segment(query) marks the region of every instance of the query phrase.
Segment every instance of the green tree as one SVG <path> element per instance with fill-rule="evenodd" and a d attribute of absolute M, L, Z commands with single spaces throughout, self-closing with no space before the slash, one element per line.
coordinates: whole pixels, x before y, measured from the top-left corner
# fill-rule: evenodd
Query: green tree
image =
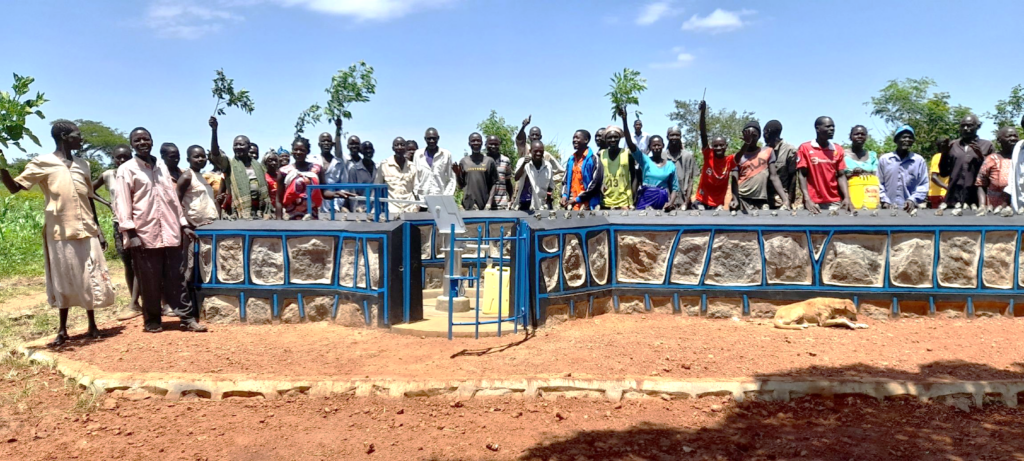
<path fill-rule="evenodd" d="M 742 130 L 747 122 L 756 119 L 754 112 L 745 111 L 739 112 L 735 110 L 719 109 L 716 113 L 708 104 L 706 118 L 706 122 L 709 139 L 718 136 L 724 136 L 729 142 L 729 152 L 737 151 L 742 144 Z M 684 144 L 696 152 L 700 151 L 699 140 L 699 100 L 675 100 L 675 106 L 676 110 L 668 114 L 669 119 L 676 122 L 681 130 Z M 699 162 L 701 157 L 697 156 Z"/>
<path fill-rule="evenodd" d="M 34 82 L 34 78 L 30 76 L 22 76 L 14 74 L 14 82 L 12 86 L 13 94 L 4 91 L 0 93 L 0 142 L 5 148 L 12 144 L 23 152 L 26 150 L 21 146 L 21 140 L 27 137 L 38 146 L 42 146 L 39 140 L 26 125 L 28 115 L 33 115 L 45 120 L 44 114 L 38 108 L 47 101 L 42 92 L 37 92 L 35 97 L 21 100 L 22 97 L 28 94 L 30 85 Z"/>
<path fill-rule="evenodd" d="M 514 165 L 518 157 L 516 148 L 514 138 L 518 131 L 518 127 L 507 123 L 505 119 L 497 114 L 495 110 L 491 109 L 489 116 L 477 124 L 477 128 L 484 137 L 492 136 L 496 136 L 500 139 L 501 143 L 500 151 L 502 155 L 507 156 Z"/>
<path fill-rule="evenodd" d="M 103 122 L 79 119 L 74 121 L 81 131 L 83 139 L 83 146 L 79 153 L 80 156 L 89 160 L 98 162 L 104 165 L 112 165 L 112 154 L 115 147 L 122 144 L 130 144 L 125 132 L 106 126 Z"/>
<path fill-rule="evenodd" d="M 926 77 L 916 79 L 890 80 L 887 85 L 880 90 L 878 95 L 864 104 L 872 108 L 870 114 L 883 120 L 886 124 L 886 131 L 883 135 L 883 147 L 897 127 L 907 124 L 914 128 L 916 140 L 915 149 L 927 159 L 934 154 L 936 141 L 944 137 L 955 138 L 958 132 L 960 119 L 972 112 L 969 107 L 949 104 L 950 95 L 946 92 L 928 92 L 936 83 L 933 79 Z"/>
<path fill-rule="evenodd" d="M 621 73 L 616 72 L 611 79 L 611 90 L 606 94 L 612 104 L 612 120 L 617 120 L 619 115 L 618 110 L 626 110 L 629 105 L 639 105 L 639 95 L 647 89 L 646 83 L 646 79 L 642 78 L 639 71 L 627 68 L 624 68 Z M 636 116 L 639 117 L 642 113 L 636 110 Z"/>
<path fill-rule="evenodd" d="M 1006 126 L 1018 126 L 1022 121 L 1022 116 L 1024 116 L 1024 85 L 1018 84 L 1011 89 L 1009 97 L 1006 99 L 997 101 L 995 105 L 995 112 L 989 112 L 984 115 L 993 120 L 994 124 L 992 133 L 995 138 L 999 129 Z"/>

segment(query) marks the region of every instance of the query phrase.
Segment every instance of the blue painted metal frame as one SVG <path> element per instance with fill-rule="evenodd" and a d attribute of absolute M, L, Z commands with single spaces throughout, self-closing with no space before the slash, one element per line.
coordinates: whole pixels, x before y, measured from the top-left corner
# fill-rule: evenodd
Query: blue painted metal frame
<path fill-rule="evenodd" d="M 528 266 L 529 257 L 527 252 L 528 232 L 523 220 L 498 219 L 494 220 L 483 219 L 478 221 L 487 225 L 486 231 L 484 225 L 477 225 L 476 237 L 454 237 L 453 242 L 476 243 L 476 253 L 473 258 L 469 258 L 470 264 L 475 264 L 475 275 L 449 277 L 450 287 L 448 305 L 448 340 L 453 339 L 454 326 L 474 326 L 474 337 L 478 339 L 481 325 L 496 324 L 498 337 L 502 336 L 502 327 L 504 323 L 511 322 L 513 326 L 513 334 L 517 334 L 520 325 L 527 326 L 529 296 L 522 294 L 521 287 L 528 289 L 525 277 L 520 277 L 520 270 Z M 498 319 L 480 321 L 481 301 L 481 286 L 479 282 L 482 277 L 481 264 L 485 263 L 490 264 L 496 259 L 498 270 Z M 464 281 L 477 284 L 476 297 L 475 320 L 471 322 L 454 322 L 454 299 L 459 292 L 459 284 Z M 518 291 L 512 297 L 513 316 L 503 318 L 504 272 L 507 263 L 515 265 L 510 268 L 510 277 L 513 270 L 517 271 L 513 288 Z M 489 221 L 513 221 L 518 231 L 514 237 L 506 237 L 505 226 L 499 227 L 499 237 L 490 237 L 490 225 Z M 481 253 L 484 242 L 489 244 L 493 242 L 498 244 L 498 256 L 494 259 L 490 254 L 490 245 L 485 256 Z M 505 245 L 514 241 L 515 255 L 505 256 Z M 447 273 L 452 274 L 458 273 L 454 265 L 454 258 L 449 258 Z M 449 235 L 455 235 L 455 228 L 453 223 Z M 432 254 L 436 252 L 436 246 L 432 240 Z"/>
<path fill-rule="evenodd" d="M 930 310 L 934 312 L 934 295 L 967 296 L 968 314 L 972 314 L 973 296 L 1010 297 L 1012 315 L 1013 297 L 1024 295 L 1019 278 L 1021 245 L 1024 232 L 1017 226 L 944 226 L 940 228 L 916 228 L 912 226 L 829 226 L 813 227 L 803 226 L 673 225 L 634 225 L 606 224 L 600 226 L 532 231 L 533 247 L 541 249 L 542 238 L 556 236 L 561 243 L 567 234 L 585 235 L 597 232 L 607 232 L 609 236 L 609 258 L 610 282 L 604 285 L 591 284 L 577 289 L 565 290 L 563 270 L 559 270 L 560 282 L 556 292 L 541 293 L 541 263 L 548 258 L 557 257 L 561 259 L 563 246 L 554 252 L 536 251 L 530 266 L 534 272 L 533 282 L 537 288 L 532 299 L 536 316 L 540 317 L 540 303 L 545 299 L 566 297 L 617 288 L 656 290 L 673 290 L 673 309 L 679 311 L 679 292 L 717 290 L 736 291 L 743 300 L 744 314 L 749 314 L 749 293 L 756 291 L 815 292 L 840 292 L 854 294 L 883 296 L 888 293 L 929 295 Z M 666 276 L 661 283 L 626 283 L 618 281 L 617 266 L 617 232 L 676 232 L 666 267 L 671 268 L 679 241 L 685 233 L 708 232 L 709 242 L 698 284 L 671 283 L 671 270 L 666 270 Z M 883 282 L 881 287 L 867 287 L 828 285 L 821 280 L 822 265 L 833 237 L 839 234 L 869 234 L 884 235 L 886 239 Z M 756 233 L 762 262 L 760 284 L 745 286 L 728 286 L 705 284 L 705 278 L 710 262 L 717 233 L 729 233 L 734 232 Z M 934 251 L 932 257 L 932 286 L 923 288 L 891 286 L 889 259 L 893 233 L 934 233 Z M 764 233 L 803 233 L 806 237 L 809 258 L 814 269 L 811 284 L 768 283 L 764 261 Z M 977 272 L 977 285 L 973 288 L 942 287 L 937 280 L 941 235 L 945 232 L 967 232 L 981 235 Z M 1016 236 L 1016 248 L 1013 265 L 1014 282 L 1012 288 L 990 288 L 985 286 L 983 278 L 985 236 L 991 232 L 1014 232 Z M 817 256 L 812 234 L 827 234 Z M 702 293 L 701 311 L 706 312 L 707 295 Z M 614 308 L 618 311 L 618 295 L 613 293 Z M 645 294 L 645 304 L 649 306 L 649 294 Z"/>
<path fill-rule="evenodd" d="M 383 215 L 385 222 L 389 221 L 389 211 L 387 202 L 379 200 L 388 198 L 388 186 L 384 184 L 339 183 L 337 184 L 311 185 L 306 186 L 307 190 L 340 190 L 351 189 L 364 191 L 363 196 L 367 204 L 373 204 L 367 207 L 367 211 L 374 215 L 374 222 L 381 222 L 381 215 Z M 330 211 L 330 220 L 335 220 L 336 211 L 335 206 L 336 203 L 333 198 L 330 202 L 331 206 Z M 307 214 L 312 214 L 312 201 L 306 200 Z"/>
<path fill-rule="evenodd" d="M 390 324 L 390 308 L 389 289 L 391 275 L 389 270 L 388 235 L 384 233 L 364 233 L 344 231 L 255 231 L 233 230 L 204 230 L 200 228 L 195 231 L 200 239 L 210 238 L 211 244 L 210 282 L 205 282 L 198 263 L 196 265 L 196 285 L 202 288 L 239 290 L 240 318 L 246 320 L 245 301 L 245 291 L 258 290 L 295 290 L 301 317 L 305 318 L 303 292 L 333 292 L 335 297 L 332 318 L 337 314 L 338 292 L 380 298 L 386 326 Z M 325 237 L 334 239 L 333 269 L 327 284 L 308 284 L 291 282 L 288 239 L 301 237 Z M 252 240 L 257 238 L 280 239 L 282 244 L 283 284 L 255 284 L 250 276 L 249 254 Z M 221 282 L 217 279 L 217 257 L 218 241 L 225 238 L 240 238 L 243 242 L 243 263 L 244 275 L 242 281 L 237 283 Z M 355 242 L 353 263 L 352 286 L 341 285 L 341 252 L 346 240 Z M 377 288 L 372 287 L 369 265 L 369 253 L 367 249 L 369 241 L 377 241 L 379 246 L 378 260 L 381 265 L 382 274 Z M 275 292 L 273 299 L 273 315 L 280 317 L 279 298 Z M 371 324 L 367 302 L 363 299 L 366 325 Z M 200 248 L 198 240 L 194 248 L 196 261 L 200 261 Z M 359 257 L 363 258 L 363 271 L 359 270 Z M 360 288 L 359 276 L 364 277 L 364 287 Z"/>

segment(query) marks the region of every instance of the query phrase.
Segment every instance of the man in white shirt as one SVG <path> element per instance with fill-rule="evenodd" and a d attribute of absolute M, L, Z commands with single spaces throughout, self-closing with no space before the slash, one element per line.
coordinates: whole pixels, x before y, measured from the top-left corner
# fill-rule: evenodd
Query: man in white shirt
<path fill-rule="evenodd" d="M 422 200 L 425 196 L 434 195 L 447 195 L 454 196 L 456 188 L 456 183 L 453 172 L 452 154 L 445 149 L 438 147 L 439 135 L 435 128 L 431 127 L 426 130 L 424 138 L 427 147 L 418 149 L 414 155 L 413 166 L 416 171 L 414 191 L 418 199 Z"/>
<path fill-rule="evenodd" d="M 640 151 L 646 154 L 650 155 L 649 142 L 650 135 L 642 130 L 643 126 L 641 121 L 638 117 L 634 123 L 634 128 L 633 141 Z"/>
<path fill-rule="evenodd" d="M 551 208 L 547 200 L 547 191 L 554 186 L 552 169 L 549 162 L 545 161 L 544 145 L 539 139 L 530 143 L 530 157 L 523 156 L 518 159 L 514 175 L 517 183 L 513 203 L 518 205 L 520 211 L 534 211 Z"/>

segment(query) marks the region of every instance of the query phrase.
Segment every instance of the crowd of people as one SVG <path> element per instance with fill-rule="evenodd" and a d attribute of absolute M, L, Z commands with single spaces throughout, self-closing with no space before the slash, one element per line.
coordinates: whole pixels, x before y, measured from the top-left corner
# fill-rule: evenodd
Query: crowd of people
<path fill-rule="evenodd" d="M 31 159 L 18 177 L 12 177 L 0 151 L 0 179 L 12 194 L 39 186 L 46 198 L 44 241 L 48 301 L 60 311 L 58 334 L 52 345 L 59 346 L 68 340 L 66 325 L 69 306 L 80 306 L 88 310 L 89 336 L 100 337 L 92 309 L 113 305 L 115 297 L 103 253 L 107 245 L 95 211 L 95 201 L 110 206 L 114 213 L 113 236 L 132 298 L 121 320 L 143 315 L 145 332 L 162 332 L 162 316 L 178 317 L 183 330 L 201 332 L 195 295 L 188 282 L 194 271 L 195 229 L 219 219 L 314 219 L 331 210 L 365 211 L 368 205 L 360 185 L 385 184 L 392 212 L 420 211 L 425 196 L 462 194 L 461 206 L 467 210 L 543 210 L 558 207 L 573 210 L 672 210 L 725 208 L 745 212 L 761 209 L 802 206 L 814 214 L 826 209 L 895 208 L 910 212 L 921 206 L 972 206 L 1024 211 L 1024 179 L 1019 136 L 1015 127 L 1000 127 L 995 145 L 977 136 L 981 123 L 973 114 L 960 120 L 958 139 L 937 141 L 930 163 L 915 151 L 915 128 L 904 124 L 893 133 L 894 151 L 880 155 L 867 149 L 868 131 L 862 124 L 851 128 L 849 152 L 833 140 L 836 126 L 829 116 L 814 120 L 816 139 L 795 146 L 782 139 L 782 123 L 749 121 L 742 130 L 743 144 L 731 154 L 726 137 L 707 137 L 705 102 L 699 105 L 700 163 L 684 146 L 679 126 L 668 127 L 665 137 L 644 133 L 642 121 L 634 120 L 631 133 L 626 110 L 619 110 L 622 126 L 611 125 L 591 132 L 580 128 L 572 136 L 573 153 L 562 163 L 545 151 L 541 129 L 525 119 L 514 139 L 519 158 L 515 165 L 501 151 L 501 138 L 473 133 L 468 138 L 469 154 L 456 162 L 451 152 L 440 147 L 438 130 L 427 128 L 420 148 L 417 141 L 396 137 L 392 143 L 392 155 L 376 163 L 373 143 L 350 135 L 343 154 L 340 119 L 334 135 L 323 133 L 318 137 L 321 163 L 309 162 L 311 142 L 298 135 L 288 150 L 269 151 L 260 158 L 259 147 L 243 134 L 232 139 L 230 158 L 219 147 L 217 118 L 210 117 L 211 139 L 209 149 L 194 144 L 186 149 L 188 169 L 180 169 L 180 151 L 174 143 L 162 143 L 155 158 L 153 137 L 145 127 L 129 132 L 129 145 L 118 145 L 112 152 L 114 167 L 91 179 L 89 163 L 74 154 L 84 143 L 77 125 L 64 119 L 53 122 L 51 132 L 57 150 Z M 109 204 L 94 193 L 103 186 L 111 193 Z M 309 188 L 325 184 L 341 184 L 335 188 Z M 209 160 L 214 170 L 203 173 Z"/>
<path fill-rule="evenodd" d="M 1016 127 L 1001 127 L 995 144 L 979 137 L 980 120 L 971 114 L 961 121 L 958 139 L 938 141 L 928 161 L 915 151 L 915 128 L 904 124 L 893 133 L 894 151 L 882 154 L 867 149 L 868 131 L 862 124 L 850 129 L 848 150 L 833 140 L 836 126 L 830 117 L 819 117 L 814 123 L 816 138 L 796 146 L 782 139 L 782 124 L 774 119 L 762 126 L 751 120 L 742 130 L 743 145 L 731 151 L 725 136 L 708 137 L 706 125 L 706 104 L 700 103 L 700 158 L 685 148 L 679 126 L 671 126 L 664 136 L 647 134 L 639 118 L 630 126 L 625 110 L 620 113 L 623 126 L 611 125 L 591 132 L 581 128 L 572 135 L 573 152 L 563 162 L 546 152 L 541 130 L 526 118 L 515 137 L 518 162 L 501 153 L 501 138 L 473 133 L 468 138 L 469 154 L 457 161 L 449 150 L 439 147 L 440 135 L 433 127 L 424 133 L 424 147 L 398 136 L 391 144 L 394 154 L 377 163 L 373 144 L 354 135 L 347 139 L 347 153 L 343 153 L 340 123 L 335 134 L 323 133 L 317 138 L 322 163 L 307 162 L 311 143 L 298 136 L 289 150 L 267 151 L 260 160 L 258 148 L 243 135 L 233 140 L 234 157 L 229 159 L 218 150 L 215 117 L 209 121 L 213 130 L 211 154 L 216 170 L 204 175 L 217 193 L 216 204 L 226 215 L 238 218 L 316 219 L 327 210 L 365 212 L 367 193 L 356 185 L 386 184 L 391 212 L 421 211 L 424 196 L 462 194 L 461 205 L 464 210 L 644 210 L 727 209 L 745 213 L 753 210 L 803 207 L 815 214 L 830 208 L 853 209 L 895 208 L 910 211 L 919 207 L 960 206 L 1021 209 L 1022 178 L 1013 153 L 1021 149 Z M 306 189 L 307 185 L 349 184 L 349 189 Z M 250 181 L 230 181 L 244 174 Z M 307 202 L 312 202 L 312 213 L 307 213 Z"/>

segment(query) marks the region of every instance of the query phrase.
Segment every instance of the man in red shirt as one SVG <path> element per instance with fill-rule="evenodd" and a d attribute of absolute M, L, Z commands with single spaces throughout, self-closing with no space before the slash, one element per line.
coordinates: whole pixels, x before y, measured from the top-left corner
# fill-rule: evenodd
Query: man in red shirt
<path fill-rule="evenodd" d="M 843 172 L 846 168 L 843 148 L 839 145 L 831 142 L 835 132 L 835 126 L 831 117 L 823 116 L 816 119 L 815 123 L 816 139 L 802 144 L 797 151 L 798 159 L 796 167 L 799 172 L 800 184 L 804 198 L 804 207 L 813 214 L 819 214 L 822 208 L 826 209 L 834 205 L 839 205 L 848 212 L 852 212 L 852 204 L 850 200 L 847 181 Z"/>

